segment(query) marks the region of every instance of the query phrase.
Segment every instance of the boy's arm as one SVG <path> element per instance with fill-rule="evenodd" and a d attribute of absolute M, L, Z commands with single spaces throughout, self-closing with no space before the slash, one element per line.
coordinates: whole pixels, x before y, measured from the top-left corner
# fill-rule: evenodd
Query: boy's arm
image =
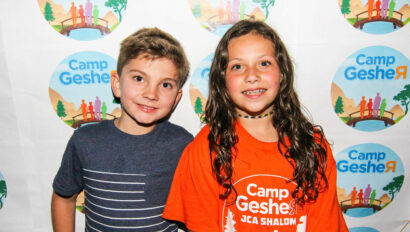
<path fill-rule="evenodd" d="M 60 196 L 53 191 L 51 206 L 52 219 L 53 229 L 54 232 L 74 232 L 75 222 L 75 213 L 76 199 L 78 194 L 74 194 L 73 196 L 66 198 Z"/>

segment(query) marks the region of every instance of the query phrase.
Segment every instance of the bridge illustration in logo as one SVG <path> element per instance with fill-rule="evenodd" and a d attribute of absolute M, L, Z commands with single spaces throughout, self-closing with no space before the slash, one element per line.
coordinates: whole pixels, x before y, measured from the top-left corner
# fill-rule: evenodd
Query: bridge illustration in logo
<path fill-rule="evenodd" d="M 372 114 L 367 115 L 362 117 L 360 116 L 361 112 L 362 111 L 356 111 L 354 112 L 349 114 L 349 118 L 347 122 L 346 123 L 347 125 L 355 127 L 358 122 L 370 120 L 374 120 L 383 121 L 386 127 L 389 125 L 394 125 L 395 123 L 394 119 L 393 121 L 393 116 L 394 116 L 393 112 L 388 111 L 384 111 L 384 113 L 386 113 L 390 114 L 390 118 L 384 116 L 378 115 L 377 116 Z M 368 112 L 368 109 L 365 109 L 365 112 Z"/>
<path fill-rule="evenodd" d="M 340 203 L 341 210 L 345 213 L 350 209 L 359 208 L 372 208 L 374 213 L 375 212 L 379 211 L 383 208 L 381 206 L 382 202 L 379 200 L 375 200 L 377 199 L 372 200 L 371 198 L 363 198 L 364 201 L 372 201 L 372 204 L 368 203 L 368 204 L 363 203 L 357 199 L 352 203 L 351 199 L 342 201 Z"/>
<path fill-rule="evenodd" d="M 108 28 L 108 21 L 102 18 L 98 18 L 98 24 L 90 23 L 78 23 L 74 24 L 72 18 L 69 18 L 62 21 L 61 22 L 61 29 L 60 33 L 67 36 L 70 36 L 70 32 L 73 30 L 82 29 L 96 29 L 100 31 L 101 35 L 108 34 L 112 31 Z M 79 17 L 78 15 L 77 19 L 81 19 L 80 15 Z"/>
<path fill-rule="evenodd" d="M 375 16 L 371 16 L 369 17 L 365 16 L 361 16 L 369 13 L 369 11 L 364 11 L 358 14 L 356 14 L 356 21 L 353 26 L 362 30 L 364 25 L 364 24 L 369 23 L 380 21 L 385 22 L 391 22 L 395 30 L 398 27 L 403 27 L 404 24 L 402 20 L 403 15 L 402 13 L 397 11 L 392 11 L 394 12 L 392 16 L 393 17 L 384 17 L 381 15 L 381 11 L 378 11 L 375 9 L 373 9 L 373 12 L 376 12 Z"/>
<path fill-rule="evenodd" d="M 225 16 L 218 14 L 217 14 L 210 17 L 206 20 L 206 28 L 212 31 L 216 30 L 217 27 L 227 25 L 231 25 L 235 24 L 238 20 L 236 20 L 232 17 L 225 18 Z M 256 19 L 254 15 L 252 15 L 244 14 L 244 19 L 249 19 L 254 20 Z"/>
<path fill-rule="evenodd" d="M 87 116 L 84 120 L 84 116 L 82 113 L 74 116 L 72 118 L 72 128 L 76 129 L 81 127 L 82 125 L 89 124 L 97 123 L 102 121 L 106 119 L 115 119 L 118 117 L 112 114 L 106 113 L 105 114 L 105 115 L 110 117 L 105 118 L 95 118 L 91 112 L 87 112 Z"/>

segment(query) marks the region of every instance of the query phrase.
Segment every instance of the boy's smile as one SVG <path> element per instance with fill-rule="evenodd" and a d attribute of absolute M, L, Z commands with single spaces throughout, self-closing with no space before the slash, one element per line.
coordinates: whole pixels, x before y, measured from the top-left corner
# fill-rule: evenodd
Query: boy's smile
<path fill-rule="evenodd" d="M 120 78 L 117 74 L 113 74 L 111 82 L 114 95 L 121 99 L 122 111 L 121 117 L 115 122 L 119 129 L 130 134 L 145 134 L 151 131 L 155 126 L 158 121 L 166 117 L 175 107 L 179 101 L 182 95 L 182 91 L 178 86 L 178 76 L 176 68 L 173 62 L 166 58 L 162 58 L 150 59 L 145 53 L 131 60 L 124 66 Z"/>

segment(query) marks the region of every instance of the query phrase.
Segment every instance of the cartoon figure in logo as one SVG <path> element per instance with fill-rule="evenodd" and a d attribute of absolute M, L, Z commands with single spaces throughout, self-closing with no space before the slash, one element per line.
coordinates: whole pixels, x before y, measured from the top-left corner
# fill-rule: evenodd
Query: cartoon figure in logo
<path fill-rule="evenodd" d="M 84 14 L 84 10 L 82 5 L 80 5 L 80 8 L 78 12 L 79 15 L 81 20 L 81 25 L 83 26 L 85 23 Z"/>
<path fill-rule="evenodd" d="M 94 25 L 95 26 L 97 26 L 98 22 L 98 17 L 99 13 L 98 6 L 96 5 L 94 5 L 93 13 Z"/>
<path fill-rule="evenodd" d="M 372 98 L 370 98 L 368 104 L 367 105 L 368 109 L 368 113 L 367 117 L 370 118 L 371 118 L 372 114 L 372 109 L 373 105 Z"/>
<path fill-rule="evenodd" d="M 387 105 L 385 97 L 382 101 L 380 108 L 380 112 L 379 116 L 381 119 L 384 115 L 385 110 Z"/>
<path fill-rule="evenodd" d="M 375 6 L 376 4 L 376 14 L 375 18 L 378 19 L 380 16 L 380 12 L 381 4 L 380 0 L 377 0 Z"/>
<path fill-rule="evenodd" d="M 389 5 L 389 0 L 382 0 L 381 7 L 381 12 L 382 18 L 386 18 L 387 16 L 388 9 Z"/>
<path fill-rule="evenodd" d="M 374 0 L 368 0 L 368 19 L 371 20 L 372 18 L 373 11 L 374 5 Z"/>
<path fill-rule="evenodd" d="M 102 119 L 105 120 L 106 118 L 107 107 L 105 101 L 104 103 L 103 101 L 101 110 L 102 114 Z"/>
<path fill-rule="evenodd" d="M 299 223 L 298 225 L 297 223 L 297 228 L 296 232 L 306 232 L 306 222 L 307 224 L 306 220 L 307 222 L 306 217 L 307 217 L 306 215 L 301 217 L 300 216 Z"/>
<path fill-rule="evenodd" d="M 372 206 L 374 201 L 376 197 L 376 189 L 373 189 L 372 193 L 371 193 L 369 206 Z"/>
<path fill-rule="evenodd" d="M 224 18 L 224 7 L 223 2 L 224 1 L 220 0 L 219 7 L 218 5 L 219 11 L 219 20 L 222 25 Z"/>
<path fill-rule="evenodd" d="M 96 121 L 97 120 L 101 120 L 101 101 L 97 95 L 96 98 L 94 102 L 94 105 L 95 113 L 94 113 Z"/>
<path fill-rule="evenodd" d="M 354 206 L 355 204 L 356 199 L 357 195 L 357 192 L 356 187 L 353 187 L 353 189 L 351 193 L 350 192 L 351 198 L 351 205 Z"/>
<path fill-rule="evenodd" d="M 93 4 L 89 1 L 91 0 L 87 0 L 85 7 L 85 19 L 86 23 L 88 26 L 92 25 L 92 18 Z"/>
<path fill-rule="evenodd" d="M 89 107 L 88 107 L 90 114 L 90 120 L 94 120 L 94 108 L 92 103 L 90 100 L 89 105 Z"/>
<path fill-rule="evenodd" d="M 362 96 L 362 100 L 360 102 L 360 116 L 362 120 L 364 117 L 366 106 L 367 101 L 365 100 L 365 96 Z"/>
<path fill-rule="evenodd" d="M 365 189 L 364 194 L 363 205 L 366 206 L 369 204 L 370 195 L 372 191 L 372 187 L 371 189 L 370 184 L 368 184 L 368 185 Z"/>
<path fill-rule="evenodd" d="M 358 194 L 358 201 L 359 199 L 358 205 L 361 206 L 362 205 L 363 197 L 363 189 L 360 189 L 359 193 Z"/>
<path fill-rule="evenodd" d="M 77 8 L 74 4 L 74 2 L 71 2 L 71 7 L 69 11 L 71 12 L 73 27 L 76 27 L 77 25 Z"/>
<path fill-rule="evenodd" d="M 377 95 L 374 99 L 373 110 L 373 115 L 374 117 L 378 117 L 380 108 L 381 98 L 378 92 Z"/>
<path fill-rule="evenodd" d="M 231 2 L 232 1 L 228 0 L 227 3 L 227 23 L 230 23 L 232 18 Z"/>
<path fill-rule="evenodd" d="M 391 0 L 389 6 L 389 13 L 388 18 L 391 19 L 393 15 L 396 2 L 395 4 L 395 0 Z"/>
<path fill-rule="evenodd" d="M 87 120 L 87 104 L 86 106 L 85 102 L 83 98 L 82 101 L 81 108 L 83 116 L 83 121 L 86 122 Z"/>

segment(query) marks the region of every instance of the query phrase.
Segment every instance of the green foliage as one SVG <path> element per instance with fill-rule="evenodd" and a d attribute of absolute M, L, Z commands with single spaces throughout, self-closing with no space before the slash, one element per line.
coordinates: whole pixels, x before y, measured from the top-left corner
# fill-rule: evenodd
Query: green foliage
<path fill-rule="evenodd" d="M 347 14 L 351 13 L 350 6 L 350 0 L 343 0 L 341 8 L 342 15 L 343 13 L 344 15 Z"/>
<path fill-rule="evenodd" d="M 122 20 L 122 11 L 126 9 L 127 1 L 128 0 L 108 0 L 105 2 L 105 6 L 108 7 L 113 8 L 114 12 L 118 14 L 119 15 L 119 19 L 120 23 Z"/>
<path fill-rule="evenodd" d="M 195 103 L 195 113 L 200 114 L 204 113 L 203 112 L 202 107 L 202 102 L 200 98 L 201 97 L 197 97 Z"/>
<path fill-rule="evenodd" d="M 344 113 L 343 106 L 344 108 L 343 101 L 343 100 L 341 96 L 340 95 L 337 99 L 335 106 L 335 112 L 338 114 Z"/>
<path fill-rule="evenodd" d="M 44 15 L 46 20 L 50 23 L 50 22 L 55 20 L 55 17 L 54 19 L 52 8 L 49 2 L 46 2 L 46 4 L 44 10 Z"/>
<path fill-rule="evenodd" d="M 400 191 L 401 188 L 404 181 L 404 175 L 399 176 L 395 177 L 394 177 L 392 182 L 391 182 L 384 187 L 383 186 L 383 190 L 388 192 L 391 196 L 391 202 L 394 198 L 394 194 Z"/>
<path fill-rule="evenodd" d="M 268 18 L 269 12 L 269 7 L 273 6 L 275 4 L 275 0 L 253 0 L 254 3 L 260 4 L 260 7 L 265 10 L 265 14 L 266 18 Z"/>
<path fill-rule="evenodd" d="M 65 117 L 67 116 L 65 110 L 64 105 L 61 100 L 59 100 L 57 106 L 57 115 L 61 118 Z"/>
<path fill-rule="evenodd" d="M 396 101 L 399 101 L 401 105 L 405 107 L 405 115 L 407 115 L 408 111 L 408 109 L 410 101 L 410 84 L 404 86 L 404 90 L 401 91 L 396 95 L 392 98 Z"/>

